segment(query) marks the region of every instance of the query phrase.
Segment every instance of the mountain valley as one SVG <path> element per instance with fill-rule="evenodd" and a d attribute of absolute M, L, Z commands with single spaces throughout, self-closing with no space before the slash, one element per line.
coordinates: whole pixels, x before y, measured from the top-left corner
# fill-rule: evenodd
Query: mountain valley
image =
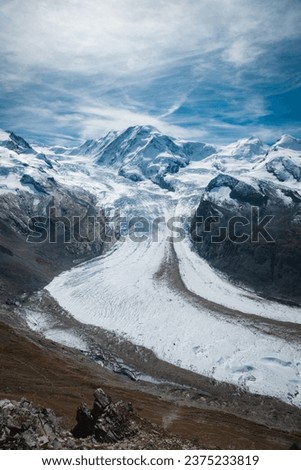
<path fill-rule="evenodd" d="M 164 135 L 151 126 L 134 126 L 122 132 L 111 132 L 103 138 L 87 141 L 77 147 L 44 147 L 29 143 L 12 132 L 0 131 L 0 287 L 2 336 L 10 342 L 1 349 L 2 377 L 1 397 L 20 400 L 24 395 L 38 405 L 51 406 L 71 427 L 76 403 L 90 398 L 96 388 L 102 387 L 115 398 L 133 402 L 142 417 L 164 430 L 196 441 L 195 446 L 237 448 L 288 448 L 295 442 L 301 442 L 301 191 L 301 141 L 286 134 L 270 147 L 254 136 L 225 146 L 180 140 Z M 61 395 L 70 397 L 70 405 L 66 411 L 59 399 Z M 9 372 L 14 369 L 19 372 L 19 378 Z M 158 406 L 162 414 L 152 412 Z M 51 391 L 45 386 L 51 381 Z"/>

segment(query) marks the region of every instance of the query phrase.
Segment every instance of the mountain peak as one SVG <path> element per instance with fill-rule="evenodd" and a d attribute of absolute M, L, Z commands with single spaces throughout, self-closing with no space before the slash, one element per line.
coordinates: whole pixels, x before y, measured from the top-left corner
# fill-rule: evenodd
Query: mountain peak
<path fill-rule="evenodd" d="M 1 129 L 0 130 L 0 142 L 6 141 L 9 140 L 10 136 L 10 131 L 5 131 Z"/>
<path fill-rule="evenodd" d="M 294 137 L 288 134 L 283 134 L 280 138 L 280 139 L 276 141 L 272 148 L 274 149 L 283 148 L 292 150 L 297 151 L 301 151 L 301 140 Z"/>
<path fill-rule="evenodd" d="M 27 141 L 13 132 L 11 131 L 6 131 L 0 130 L 0 145 L 5 148 L 9 150 L 12 150 L 18 153 L 29 153 L 27 152 L 35 153 L 35 152 L 31 146 L 29 145 Z"/>
<path fill-rule="evenodd" d="M 136 132 L 137 134 L 156 133 L 160 134 L 160 132 L 156 127 L 149 125 L 137 125 L 135 126 L 131 126 L 127 128 L 125 132 L 129 131 L 132 132 Z"/>
<path fill-rule="evenodd" d="M 142 139 L 147 138 L 152 135 L 163 135 L 155 127 L 148 125 L 137 125 L 135 126 L 131 126 L 124 130 L 119 133 L 118 137 L 120 137 L 123 139 Z"/>
<path fill-rule="evenodd" d="M 223 156 L 229 157 L 233 157 L 237 159 L 244 158 L 250 158 L 261 155 L 265 153 L 268 147 L 264 145 L 260 138 L 255 136 L 251 136 L 251 137 L 238 140 L 229 145 L 222 147 L 219 153 Z"/>

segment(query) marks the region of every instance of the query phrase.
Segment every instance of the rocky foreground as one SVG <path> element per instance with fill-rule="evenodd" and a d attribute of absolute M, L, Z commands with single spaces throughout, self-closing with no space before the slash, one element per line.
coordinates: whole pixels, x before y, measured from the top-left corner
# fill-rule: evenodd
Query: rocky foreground
<path fill-rule="evenodd" d="M 61 421 L 50 408 L 35 408 L 31 402 L 24 398 L 20 402 L 6 399 L 0 401 L 0 449 L 23 450 L 37 450 L 46 449 L 50 450 L 71 449 L 106 449 L 192 449 L 196 447 L 196 443 L 178 438 L 167 433 L 138 416 L 131 403 L 127 403 L 120 401 L 114 404 L 111 399 L 100 387 L 94 394 L 94 403 L 91 409 L 84 403 L 78 409 L 76 415 L 77 426 L 70 430 L 64 429 L 61 425 Z"/>

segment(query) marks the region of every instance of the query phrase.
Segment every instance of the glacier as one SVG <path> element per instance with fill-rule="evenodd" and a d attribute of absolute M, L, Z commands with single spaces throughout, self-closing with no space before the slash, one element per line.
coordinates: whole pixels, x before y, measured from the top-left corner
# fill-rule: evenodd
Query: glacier
<path fill-rule="evenodd" d="M 186 235 L 182 241 L 171 239 L 166 224 L 159 222 L 156 233 L 149 234 L 144 241 L 136 242 L 127 235 L 123 241 L 118 241 L 103 255 L 80 264 L 54 278 L 45 288 L 76 320 L 112 331 L 135 344 L 151 349 L 159 358 L 186 369 L 240 386 L 254 393 L 272 396 L 301 407 L 301 345 L 298 338 L 283 337 L 277 333 L 277 328 L 285 328 L 285 323 L 301 325 L 301 308 L 269 300 L 259 296 L 251 289 L 235 285 L 225 276 L 215 270 L 194 251 L 189 236 L 189 226 L 185 224 Z M 163 135 L 152 126 L 135 126 L 122 132 L 113 132 L 97 140 L 90 140 L 75 148 L 56 147 L 44 148 L 28 144 L 11 133 L 0 132 L 0 194 L 3 198 L 8 192 L 23 194 L 30 193 L 39 199 L 41 192 L 51 194 L 54 185 L 69 191 L 83 188 L 95 197 L 96 207 L 119 211 L 120 215 L 129 218 L 136 216 L 152 221 L 161 217 L 167 221 L 174 217 L 185 219 L 195 211 L 201 198 L 206 192 L 221 204 L 239 204 L 230 197 L 229 185 L 237 184 L 255 194 L 261 181 L 272 186 L 285 204 L 292 204 L 291 194 L 300 195 L 299 174 L 301 167 L 300 140 L 285 135 L 272 146 L 267 146 L 254 136 L 220 148 L 212 144 L 189 142 Z M 275 322 L 275 334 L 266 328 L 266 321 Z M 61 338 L 61 343 L 77 345 L 76 340 Z"/>

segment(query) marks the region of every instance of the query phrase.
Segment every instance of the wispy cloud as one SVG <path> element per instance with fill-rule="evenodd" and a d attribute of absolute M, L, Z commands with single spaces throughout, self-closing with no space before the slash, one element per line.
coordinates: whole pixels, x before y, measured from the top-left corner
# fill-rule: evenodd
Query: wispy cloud
<path fill-rule="evenodd" d="M 40 136 L 59 134 L 62 138 L 69 133 L 76 138 L 100 135 L 112 128 L 118 129 L 135 124 L 152 124 L 164 131 L 183 137 L 232 139 L 266 127 L 278 134 L 278 129 L 291 126 L 298 130 L 298 123 L 281 121 L 270 123 L 268 118 L 278 110 L 273 106 L 275 96 L 300 87 L 301 77 L 300 39 L 301 9 L 299 0 L 201 0 L 143 0 L 85 0 L 51 0 L 0 0 L 0 55 L 3 71 L 0 77 L 2 117 L 2 125 Z M 213 121 L 221 126 L 210 126 Z"/>

